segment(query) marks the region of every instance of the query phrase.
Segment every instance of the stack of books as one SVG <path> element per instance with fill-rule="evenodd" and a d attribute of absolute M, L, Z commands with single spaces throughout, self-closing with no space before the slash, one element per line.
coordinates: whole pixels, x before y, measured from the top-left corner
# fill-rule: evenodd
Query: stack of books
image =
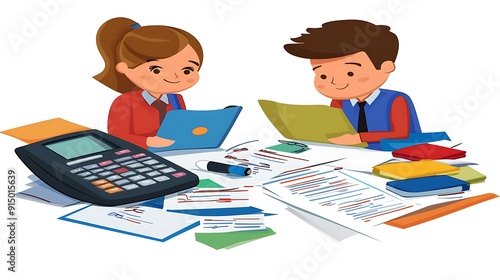
<path fill-rule="evenodd" d="M 486 181 L 486 176 L 469 166 L 463 166 L 459 167 L 446 163 L 440 162 L 440 160 L 452 160 L 465 157 L 466 152 L 458 149 L 444 147 L 427 143 L 402 148 L 391 152 L 395 158 L 401 158 L 408 161 L 390 162 L 375 166 L 372 171 L 372 174 L 393 180 L 386 183 L 386 189 L 403 197 L 414 197 L 457 194 L 470 190 L 470 185 Z"/>

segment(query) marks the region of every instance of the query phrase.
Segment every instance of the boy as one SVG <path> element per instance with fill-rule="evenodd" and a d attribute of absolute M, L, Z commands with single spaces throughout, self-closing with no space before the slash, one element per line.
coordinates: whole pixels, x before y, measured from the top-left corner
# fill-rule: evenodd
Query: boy
<path fill-rule="evenodd" d="M 398 139 L 408 138 L 409 133 L 417 133 L 421 131 L 417 115 L 411 99 L 404 93 L 380 88 L 395 69 L 395 61 L 398 50 L 398 37 L 390 31 L 390 27 L 357 20 L 341 20 L 324 23 L 321 28 L 307 28 L 308 33 L 292 39 L 295 43 L 284 45 L 285 50 L 294 56 L 310 59 L 311 66 L 316 75 L 314 81 L 315 88 L 322 94 L 333 99 L 330 106 L 342 109 L 351 123 L 358 133 L 354 134 L 347 134 L 337 137 L 328 139 L 331 143 L 343 145 L 350 145 L 367 142 L 369 148 L 380 149 L 380 140 L 385 138 Z"/>

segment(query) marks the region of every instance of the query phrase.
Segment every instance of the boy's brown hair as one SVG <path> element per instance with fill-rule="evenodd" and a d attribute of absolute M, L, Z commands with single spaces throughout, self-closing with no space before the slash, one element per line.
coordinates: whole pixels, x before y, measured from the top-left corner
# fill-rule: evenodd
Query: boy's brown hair
<path fill-rule="evenodd" d="M 396 57 L 398 52 L 399 44 L 397 36 L 391 32 L 389 26 L 381 25 L 375 25 L 369 22 L 358 20 L 341 20 L 324 23 L 321 28 L 306 28 L 307 34 L 303 34 L 299 37 L 290 39 L 296 43 L 284 45 L 286 51 L 294 56 L 311 59 L 321 59 L 341 57 L 363 51 L 367 54 L 376 68 L 380 69 L 381 64 L 385 61 L 390 61 L 395 62 Z"/>

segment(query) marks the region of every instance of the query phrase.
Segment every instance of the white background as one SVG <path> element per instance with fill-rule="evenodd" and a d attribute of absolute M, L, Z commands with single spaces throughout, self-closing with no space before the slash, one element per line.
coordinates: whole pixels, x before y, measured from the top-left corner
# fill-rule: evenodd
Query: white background
<path fill-rule="evenodd" d="M 400 50 L 396 62 L 397 68 L 383 87 L 409 93 L 415 104 L 424 131 L 444 130 L 467 151 L 468 159 L 480 163 L 477 168 L 488 176 L 487 183 L 473 186 L 498 192 L 498 134 L 500 78 L 499 61 L 498 11 L 494 1 L 401 1 L 258 1 L 236 0 L 178 1 L 90 1 L 1 1 L 2 114 L 0 130 L 58 117 L 90 127 L 105 130 L 109 105 L 119 95 L 91 78 L 102 70 L 103 63 L 95 44 L 96 31 L 105 20 L 120 16 L 128 17 L 144 25 L 170 25 L 187 30 L 199 39 L 205 51 L 200 83 L 182 93 L 189 109 L 214 109 L 233 104 L 245 107 L 223 147 L 248 139 L 277 137 L 276 133 L 258 107 L 257 100 L 263 98 L 289 103 L 312 104 L 330 104 L 328 100 L 315 91 L 312 81 L 313 75 L 307 60 L 294 57 L 284 51 L 283 45 L 310 27 L 318 27 L 324 22 L 343 19 L 361 19 L 390 26 L 400 39 Z M 217 251 L 195 241 L 193 231 L 163 243 L 118 234 L 56 220 L 68 210 L 18 199 L 18 273 L 7 273 L 7 264 L 0 265 L 2 279 L 184 279 L 421 279 L 432 280 L 499 279 L 498 256 L 500 249 L 500 200 L 496 199 L 406 230 L 384 229 L 392 237 L 389 241 L 375 242 L 357 235 L 345 240 L 319 259 L 315 253 L 321 250 L 326 236 L 272 203 L 269 210 L 280 214 L 266 221 L 278 234 L 229 250 Z M 1 134 L 1 171 L 4 175 L 9 166 L 19 170 L 19 191 L 24 188 L 29 172 L 14 154 L 14 149 L 24 143 Z M 7 246 L 7 228 L 2 224 L 0 231 L 0 251 L 6 260 Z M 6 216 L 6 189 L 0 194 L 1 216 Z M 303 274 L 293 273 L 300 268 Z"/>

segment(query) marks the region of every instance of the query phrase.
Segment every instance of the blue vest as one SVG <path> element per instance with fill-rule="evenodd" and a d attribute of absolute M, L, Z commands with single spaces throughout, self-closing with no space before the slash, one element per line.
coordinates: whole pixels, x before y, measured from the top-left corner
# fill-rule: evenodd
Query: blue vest
<path fill-rule="evenodd" d="M 180 104 L 178 97 L 178 94 L 167 94 L 168 101 L 171 105 L 172 106 L 172 110 L 176 110 L 183 109 Z"/>
<path fill-rule="evenodd" d="M 375 131 L 387 131 L 391 130 L 390 115 L 391 106 L 395 98 L 400 96 L 404 97 L 407 103 L 410 114 L 410 133 L 420 133 L 421 130 L 417 114 L 412 101 L 409 96 L 404 93 L 396 91 L 384 89 L 380 89 L 380 93 L 374 101 L 370 104 L 367 103 L 364 108 L 367 122 L 368 132 Z M 342 108 L 345 114 L 355 129 L 358 129 L 359 106 L 356 103 L 353 107 L 350 100 L 344 100 L 342 104 Z M 367 148 L 380 150 L 380 142 L 369 142 Z"/>

